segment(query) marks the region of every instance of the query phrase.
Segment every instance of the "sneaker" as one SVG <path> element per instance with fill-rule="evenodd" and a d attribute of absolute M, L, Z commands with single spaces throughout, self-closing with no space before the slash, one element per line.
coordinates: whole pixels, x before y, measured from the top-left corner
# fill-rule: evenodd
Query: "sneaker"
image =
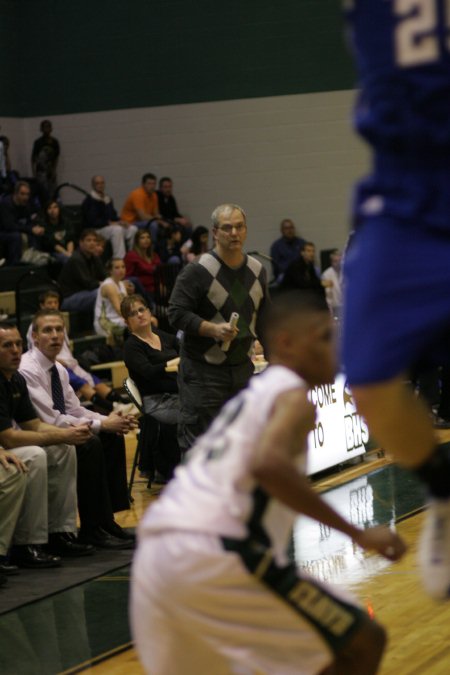
<path fill-rule="evenodd" d="M 450 595 L 450 500 L 438 500 L 434 499 L 430 503 L 420 540 L 418 554 L 418 560 L 424 588 L 429 595 L 436 599 L 447 599 Z"/>
<path fill-rule="evenodd" d="M 138 408 L 132 403 L 123 403 L 113 402 L 113 408 L 114 412 L 120 412 L 124 415 L 132 415 L 136 416 L 140 415 Z"/>

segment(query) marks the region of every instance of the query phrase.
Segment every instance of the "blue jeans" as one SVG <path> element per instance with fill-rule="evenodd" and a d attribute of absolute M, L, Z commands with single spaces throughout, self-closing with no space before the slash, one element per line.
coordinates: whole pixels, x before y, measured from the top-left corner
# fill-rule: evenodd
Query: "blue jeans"
<path fill-rule="evenodd" d="M 78 311 L 91 312 L 94 310 L 98 289 L 93 289 L 91 290 L 85 290 L 77 292 L 64 299 L 60 308 L 64 311 Z"/>

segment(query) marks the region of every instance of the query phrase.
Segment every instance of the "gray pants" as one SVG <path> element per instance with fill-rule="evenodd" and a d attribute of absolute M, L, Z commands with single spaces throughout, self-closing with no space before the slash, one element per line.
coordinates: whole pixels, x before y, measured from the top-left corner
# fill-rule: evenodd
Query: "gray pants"
<path fill-rule="evenodd" d="M 192 360 L 183 355 L 181 359 L 178 375 L 178 381 L 180 404 L 180 418 L 178 436 L 181 453 L 186 452 L 193 444 L 196 438 L 204 432 L 225 403 L 247 385 L 249 379 L 253 373 L 254 368 L 250 359 L 242 364 L 234 366 L 214 365 Z"/>
<path fill-rule="evenodd" d="M 61 444 L 42 448 L 35 446 L 16 448 L 12 451 L 24 462 L 28 469 L 26 490 L 13 538 L 13 544 L 18 545 L 41 544 L 48 542 L 48 533 L 61 532 L 76 532 L 77 501 L 76 490 L 76 481 L 77 471 L 75 447 L 71 445 Z"/>
<path fill-rule="evenodd" d="M 12 538 L 20 512 L 27 484 L 27 476 L 16 468 L 14 465 L 10 464 L 7 470 L 0 464 L 0 555 L 5 555 L 10 545 Z"/>
<path fill-rule="evenodd" d="M 127 228 L 118 224 L 112 224 L 99 229 L 98 232 L 103 238 L 111 243 L 112 251 L 112 258 L 124 258 L 126 253 L 125 242 L 128 244 L 128 249 L 132 247 L 135 234 L 138 228 L 134 225 L 129 225 Z"/>

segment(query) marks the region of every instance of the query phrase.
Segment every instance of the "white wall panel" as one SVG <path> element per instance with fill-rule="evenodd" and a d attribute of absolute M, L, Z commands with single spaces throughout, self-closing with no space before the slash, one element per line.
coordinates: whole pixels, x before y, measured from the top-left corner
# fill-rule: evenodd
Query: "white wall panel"
<path fill-rule="evenodd" d="M 208 224 L 211 210 L 221 201 L 235 201 L 243 206 L 249 217 L 248 248 L 268 252 L 271 241 L 278 235 L 278 224 L 283 217 L 292 217 L 302 235 L 316 243 L 318 249 L 344 245 L 348 229 L 348 209 L 351 185 L 367 169 L 367 152 L 350 129 L 351 109 L 354 91 L 311 94 L 67 115 L 52 118 L 55 135 L 60 141 L 62 149 L 59 171 L 60 182 L 69 181 L 88 189 L 91 174 L 102 173 L 106 178 L 108 191 L 119 208 L 130 190 L 138 185 L 142 174 L 147 171 L 173 177 L 175 192 L 181 211 L 189 215 L 194 223 Z M 38 136 L 39 118 L 29 118 L 24 120 L 0 119 L 4 133 L 10 136 L 13 144 L 13 162 L 25 176 L 28 172 L 32 141 Z M 67 191 L 62 195 L 68 201 L 79 201 L 76 193 Z"/>

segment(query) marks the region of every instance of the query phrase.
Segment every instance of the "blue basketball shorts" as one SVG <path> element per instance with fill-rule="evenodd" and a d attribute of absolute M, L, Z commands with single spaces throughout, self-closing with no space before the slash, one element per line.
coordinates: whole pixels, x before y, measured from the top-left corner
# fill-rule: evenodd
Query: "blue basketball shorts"
<path fill-rule="evenodd" d="M 362 218 L 346 254 L 344 267 L 345 291 L 342 344 L 342 361 L 350 385 L 381 383 L 404 373 L 412 366 L 422 360 L 440 365 L 449 361 L 450 349 L 450 228 L 435 228 L 413 218 L 403 219 L 381 215 Z"/>

